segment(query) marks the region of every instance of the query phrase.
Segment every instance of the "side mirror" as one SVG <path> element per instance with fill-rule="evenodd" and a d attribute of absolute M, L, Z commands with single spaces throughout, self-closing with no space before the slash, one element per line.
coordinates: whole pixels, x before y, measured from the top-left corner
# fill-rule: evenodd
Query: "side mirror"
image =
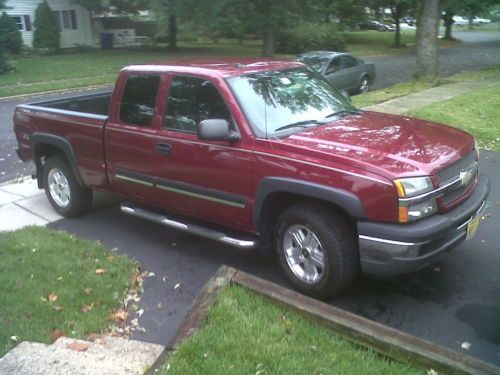
<path fill-rule="evenodd" d="M 213 141 L 226 141 L 233 142 L 241 139 L 238 133 L 231 130 L 228 121 L 224 119 L 208 119 L 200 122 L 198 128 L 197 134 L 198 138 L 202 140 Z"/>
<path fill-rule="evenodd" d="M 349 94 L 346 90 L 340 90 L 340 94 L 350 103 L 351 103 L 351 98 Z"/>

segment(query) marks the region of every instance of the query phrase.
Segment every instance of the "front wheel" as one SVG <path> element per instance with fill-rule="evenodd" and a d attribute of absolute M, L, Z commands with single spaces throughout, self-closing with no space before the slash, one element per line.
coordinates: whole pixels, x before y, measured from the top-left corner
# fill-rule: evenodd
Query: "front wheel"
<path fill-rule="evenodd" d="M 366 93 L 369 91 L 370 86 L 370 82 L 369 77 L 365 75 L 361 79 L 357 90 L 359 94 Z"/>
<path fill-rule="evenodd" d="M 80 186 L 76 180 L 73 173 L 69 167 L 65 159 L 61 155 L 57 155 L 49 158 L 45 164 L 43 169 L 44 179 L 43 177 L 45 191 L 47 198 L 55 210 L 63 216 L 68 217 L 76 216 L 86 211 L 90 208 L 92 201 L 92 191 L 85 187 Z"/>
<path fill-rule="evenodd" d="M 352 229 L 343 216 L 332 210 L 318 206 L 298 205 L 285 210 L 280 216 L 277 223 L 275 235 L 275 243 L 280 263 L 288 279 L 295 288 L 303 293 L 317 298 L 326 299 L 335 295 L 346 289 L 353 283 L 359 272 L 359 259 L 357 247 Z"/>

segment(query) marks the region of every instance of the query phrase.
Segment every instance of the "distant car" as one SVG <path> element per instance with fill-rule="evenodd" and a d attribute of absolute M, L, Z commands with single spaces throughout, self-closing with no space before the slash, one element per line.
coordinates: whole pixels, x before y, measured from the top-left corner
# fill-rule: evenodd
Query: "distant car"
<path fill-rule="evenodd" d="M 393 25 L 389 25 L 375 21 L 366 21 L 359 23 L 360 30 L 361 29 L 366 30 L 387 31 L 395 31 L 395 27 Z"/>
<path fill-rule="evenodd" d="M 347 53 L 324 51 L 313 51 L 298 55 L 297 60 L 311 67 L 325 77 L 333 86 L 339 90 L 345 90 L 351 95 L 368 92 L 370 87 L 375 82 L 375 67 L 374 63 L 365 61 L 352 55 Z"/>

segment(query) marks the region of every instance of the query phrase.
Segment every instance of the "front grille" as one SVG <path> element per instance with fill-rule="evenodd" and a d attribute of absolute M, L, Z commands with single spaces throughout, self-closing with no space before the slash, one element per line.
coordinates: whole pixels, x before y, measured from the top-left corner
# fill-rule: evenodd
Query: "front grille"
<path fill-rule="evenodd" d="M 443 186 L 450 182 L 455 180 L 460 177 L 461 172 L 473 167 L 476 160 L 474 151 L 473 151 L 467 155 L 463 158 L 455 162 L 449 166 L 445 168 L 436 174 L 436 176 L 440 186 Z M 441 204 L 445 206 L 445 207 L 450 205 L 454 202 L 462 197 L 468 191 L 470 186 L 475 182 L 477 176 L 473 176 L 467 185 L 463 185 L 458 187 L 454 190 L 444 195 L 441 200 Z"/>
<path fill-rule="evenodd" d="M 456 179 L 460 174 L 460 172 L 469 168 L 472 167 L 475 161 L 475 152 L 473 151 L 463 158 L 455 162 L 449 166 L 438 172 L 436 176 L 440 186 L 442 186 L 448 182 Z"/>

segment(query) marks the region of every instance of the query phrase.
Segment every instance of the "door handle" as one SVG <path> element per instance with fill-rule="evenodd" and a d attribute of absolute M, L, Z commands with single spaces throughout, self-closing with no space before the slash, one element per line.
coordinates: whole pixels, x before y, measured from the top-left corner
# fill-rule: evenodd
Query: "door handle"
<path fill-rule="evenodd" d="M 171 149 L 171 145 L 170 144 L 162 143 L 157 143 L 155 147 L 156 152 L 163 155 L 167 155 L 169 154 Z"/>

